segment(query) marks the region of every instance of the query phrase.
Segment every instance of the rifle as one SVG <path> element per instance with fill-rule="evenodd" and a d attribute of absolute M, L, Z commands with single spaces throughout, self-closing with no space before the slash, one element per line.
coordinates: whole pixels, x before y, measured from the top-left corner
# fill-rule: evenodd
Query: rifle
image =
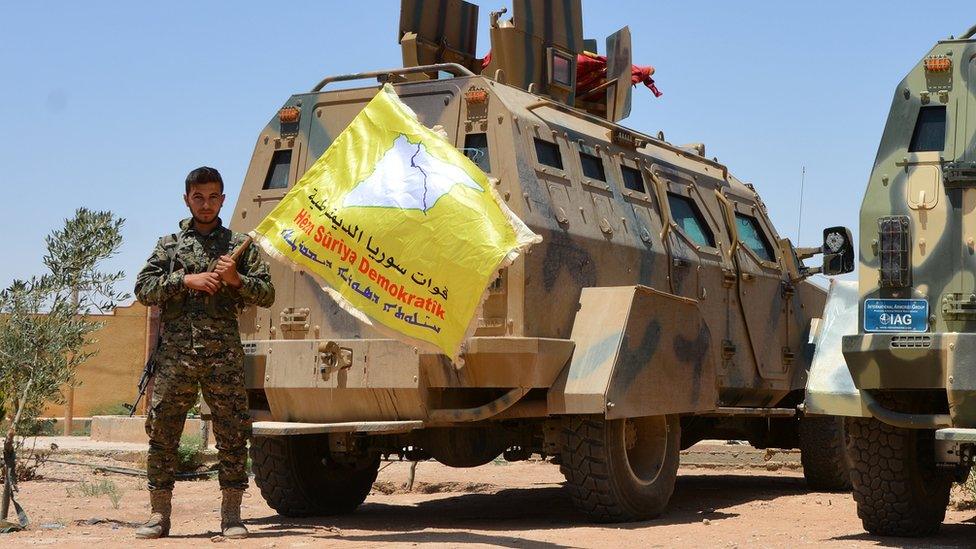
<path fill-rule="evenodd" d="M 155 346 L 152 353 L 148 359 L 137 387 L 139 392 L 137 398 L 133 404 L 124 403 L 123 406 L 129 410 L 129 417 L 133 417 L 139 403 L 145 394 L 149 383 L 155 372 L 155 363 L 154 359 L 162 342 L 162 329 L 160 327 Z"/>
<path fill-rule="evenodd" d="M 148 387 L 150 381 L 154 375 L 155 371 L 155 357 L 161 345 L 162 341 L 163 330 L 161 326 L 158 334 L 156 344 L 152 353 L 147 361 L 137 387 L 139 392 L 137 398 L 133 404 L 123 404 L 124 407 L 129 410 L 129 417 L 133 416 Z M 249 235 L 240 245 L 231 252 L 230 257 L 236 262 L 253 241 Z M 216 260 L 210 263 L 207 272 L 212 272 L 216 266 Z"/>

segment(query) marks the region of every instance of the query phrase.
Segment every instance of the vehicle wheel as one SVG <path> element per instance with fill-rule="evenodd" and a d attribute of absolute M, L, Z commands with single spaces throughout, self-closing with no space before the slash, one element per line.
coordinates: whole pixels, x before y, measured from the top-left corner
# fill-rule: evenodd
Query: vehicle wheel
<path fill-rule="evenodd" d="M 848 418 L 846 424 L 848 439 L 848 451 L 852 464 L 852 479 L 853 494 L 864 529 L 873 534 L 896 536 L 922 536 L 936 533 L 944 519 L 952 481 L 951 476 L 937 469 L 934 460 L 934 431 L 897 428 L 871 418 Z"/>
<path fill-rule="evenodd" d="M 844 421 L 844 417 L 832 416 L 802 416 L 799 421 L 799 443 L 804 476 L 809 487 L 814 490 L 827 491 L 842 491 L 850 489 L 850 461 L 847 454 Z"/>
<path fill-rule="evenodd" d="M 561 469 L 565 476 L 574 504 L 591 518 L 601 522 L 622 522 L 643 520 L 655 517 L 664 510 L 673 492 L 679 461 L 680 425 L 677 416 L 657 416 L 641 418 L 610 420 L 597 416 L 572 416 L 567 418 L 562 431 Z"/>
<path fill-rule="evenodd" d="M 353 466 L 340 463 L 330 457 L 327 437 L 315 435 L 295 436 L 255 436 L 251 442 L 250 452 L 255 480 L 266 502 L 281 515 L 293 517 L 338 514 L 351 512 L 365 500 L 377 475 L 380 456 L 373 456 Z"/>

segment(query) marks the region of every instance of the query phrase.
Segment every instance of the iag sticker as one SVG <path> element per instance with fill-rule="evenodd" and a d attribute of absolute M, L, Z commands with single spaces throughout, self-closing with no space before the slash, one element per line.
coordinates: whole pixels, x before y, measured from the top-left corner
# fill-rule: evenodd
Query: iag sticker
<path fill-rule="evenodd" d="M 864 303 L 864 318 L 863 323 L 865 332 L 926 332 L 928 327 L 928 301 L 924 299 L 866 299 Z"/>

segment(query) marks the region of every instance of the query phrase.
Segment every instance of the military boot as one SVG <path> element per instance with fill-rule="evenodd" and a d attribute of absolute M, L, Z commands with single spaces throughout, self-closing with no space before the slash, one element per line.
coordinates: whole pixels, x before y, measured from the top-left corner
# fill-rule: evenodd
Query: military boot
<path fill-rule="evenodd" d="M 148 520 L 136 530 L 136 537 L 143 539 L 153 539 L 168 536 L 170 528 L 172 490 L 155 490 L 150 492 L 151 514 Z"/>
<path fill-rule="evenodd" d="M 239 539 L 247 537 L 248 532 L 241 520 L 240 515 L 240 510 L 243 493 L 243 489 L 225 488 L 222 492 L 221 519 L 221 530 L 224 537 L 230 539 Z"/>

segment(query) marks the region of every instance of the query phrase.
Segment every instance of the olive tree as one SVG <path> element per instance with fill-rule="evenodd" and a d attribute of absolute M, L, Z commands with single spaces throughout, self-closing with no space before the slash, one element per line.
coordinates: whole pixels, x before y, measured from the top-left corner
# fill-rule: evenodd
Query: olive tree
<path fill-rule="evenodd" d="M 97 310 L 104 313 L 129 296 L 115 291 L 114 285 L 124 277 L 124 272 L 107 273 L 100 270 L 101 263 L 116 254 L 121 244 L 121 232 L 124 221 L 110 212 L 96 212 L 83 208 L 47 237 L 47 253 L 43 259 L 50 272 L 26 281 L 18 280 L 0 294 L 0 408 L 7 413 L 7 429 L 3 447 L 5 480 L 0 519 L 5 519 L 16 476 L 16 440 L 24 425 L 32 423 L 48 403 L 64 403 L 63 389 L 74 387 L 76 369 L 95 354 L 90 345 L 95 342 L 93 335 L 102 325 L 87 315 Z"/>

